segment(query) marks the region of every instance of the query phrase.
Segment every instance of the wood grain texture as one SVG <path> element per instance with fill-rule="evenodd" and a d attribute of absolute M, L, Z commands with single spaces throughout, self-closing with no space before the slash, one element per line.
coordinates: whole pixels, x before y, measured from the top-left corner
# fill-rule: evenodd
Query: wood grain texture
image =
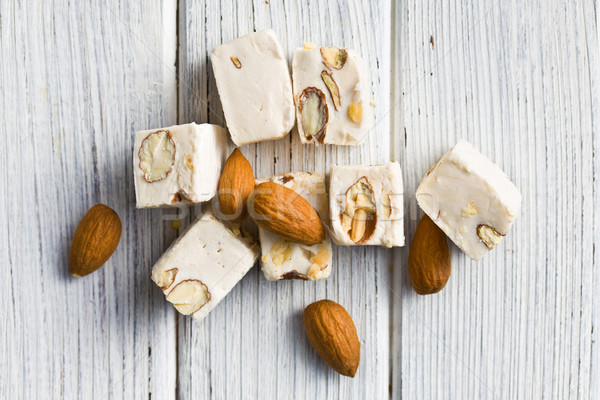
<path fill-rule="evenodd" d="M 84 2 L 4 0 L 0 2 L 0 196 L 5 223 L 0 229 L 0 321 L 0 399 L 61 398 L 185 399 L 196 398 L 322 398 L 365 399 L 596 398 L 600 396 L 600 228 L 600 85 L 599 6 L 597 0 L 373 1 L 185 0 Z M 134 131 L 188 122 L 225 124 L 208 55 L 213 47 L 246 33 L 272 27 L 291 61 L 292 50 L 306 41 L 356 48 L 370 66 L 376 123 L 365 145 L 355 148 L 301 145 L 295 128 L 285 139 L 242 147 L 258 177 L 293 171 L 328 171 L 330 164 L 380 163 L 391 159 L 401 162 L 405 184 L 405 230 L 409 244 L 421 214 L 413 197 L 423 173 L 459 138 L 467 139 L 503 168 L 523 193 L 523 211 L 509 236 L 478 264 L 451 245 L 453 273 L 444 291 L 432 296 L 417 296 L 411 288 L 406 269 L 408 249 L 335 248 L 333 274 L 324 282 L 267 282 L 257 265 L 202 323 L 177 315 L 149 278 L 151 266 L 177 234 L 169 220 L 183 219 L 182 229 L 200 213 L 200 207 L 171 210 L 135 210 L 131 163 Z M 304 306 L 325 297 L 341 303 L 354 318 L 361 341 L 361 363 L 355 379 L 343 378 L 327 367 L 309 345 L 301 322 Z M 77 280 L 68 274 L 68 248 L 77 223 L 89 208 L 100 201 L 117 210 L 123 222 L 122 243 L 103 269 Z"/>
<path fill-rule="evenodd" d="M 268 282 L 257 265 L 204 321 L 196 323 L 188 319 L 180 319 L 178 341 L 178 393 L 181 398 L 345 398 L 383 398 L 388 396 L 389 368 L 389 291 L 385 283 L 390 282 L 391 251 L 371 248 L 337 248 L 334 252 L 335 267 L 329 280 L 316 282 Z M 328 172 L 331 164 L 381 163 L 389 159 L 389 119 L 384 115 L 389 109 L 390 55 L 389 40 L 391 7 L 389 1 L 314 2 L 242 1 L 205 2 L 181 1 L 179 12 L 179 119 L 181 123 L 193 121 L 225 124 L 208 56 L 214 47 L 251 32 L 271 28 L 278 36 L 291 64 L 293 50 L 309 40 L 320 44 L 353 47 L 364 56 L 372 71 L 372 97 L 376 104 L 377 123 L 363 147 L 346 147 L 301 145 L 296 128 L 285 139 L 244 146 L 241 150 L 252 164 L 256 177 L 262 177 L 292 171 L 309 171 Z M 335 300 L 344 306 L 354 318 L 362 345 L 361 365 L 355 379 L 343 378 L 327 367 L 308 343 L 302 323 L 302 313 L 305 306 L 324 297 Z"/>
<path fill-rule="evenodd" d="M 591 332 L 598 323 L 598 261 L 593 252 L 598 241 L 598 162 L 592 151 L 598 148 L 598 31 L 593 2 L 496 1 L 470 2 L 405 1 L 397 6 L 394 26 L 397 34 L 393 97 L 399 104 L 392 130 L 405 132 L 405 139 L 394 146 L 404 164 L 407 193 L 413 193 L 425 172 L 457 139 L 468 139 L 501 167 L 523 192 L 523 213 L 501 246 L 476 264 L 452 245 L 453 273 L 446 288 L 436 296 L 420 297 L 412 291 L 405 268 L 395 268 L 395 287 L 402 299 L 399 312 L 394 312 L 393 382 L 395 398 L 598 398 L 598 349 Z M 407 230 L 412 233 L 421 214 L 412 195 L 407 200 Z M 402 249 L 398 265 L 406 263 L 407 251 Z"/>
<path fill-rule="evenodd" d="M 174 398 L 176 348 L 173 310 L 165 307 L 163 297 L 148 278 L 151 265 L 176 233 L 159 221 L 160 211 L 135 211 L 131 158 L 134 131 L 176 122 L 175 49 L 175 3 L 137 1 L 71 5 L 63 1 L 27 2 L 6 0 L 0 3 L 1 24 L 0 57 L 0 112 L 2 179 L 3 226 L 1 236 L 3 265 L 0 286 L 1 331 L 0 398 L 14 399 L 59 398 L 121 398 L 125 399 Z M 116 252 L 102 269 L 89 276 L 75 280 L 68 272 L 68 250 L 75 226 L 89 208 L 100 201 L 115 209 L 123 221 L 122 240 Z"/>

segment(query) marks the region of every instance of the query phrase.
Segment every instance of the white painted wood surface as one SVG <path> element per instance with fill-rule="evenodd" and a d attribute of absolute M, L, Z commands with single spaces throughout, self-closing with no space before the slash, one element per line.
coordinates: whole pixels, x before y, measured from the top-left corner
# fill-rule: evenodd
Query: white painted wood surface
<path fill-rule="evenodd" d="M 0 230 L 0 253 L 4 265 L 0 282 L 0 398 L 216 398 L 464 399 L 469 398 L 596 398 L 600 396 L 600 261 L 594 252 L 600 245 L 600 189 L 599 30 L 597 1 L 390 1 L 175 1 L 84 2 L 4 0 L 0 2 L 0 131 L 1 198 L 5 223 Z M 408 249 L 336 248 L 334 274 L 325 282 L 267 282 L 255 267 L 207 319 L 199 324 L 175 314 L 148 277 L 151 266 L 176 235 L 168 218 L 182 218 L 185 226 L 199 209 L 135 211 L 130 158 L 134 130 L 194 121 L 224 123 L 208 55 L 214 46 L 251 31 L 274 28 L 288 55 L 306 40 L 355 47 L 371 65 L 377 124 L 362 148 L 301 146 L 295 130 L 286 139 L 243 147 L 258 176 L 297 170 L 326 171 L 331 163 L 375 163 L 393 159 L 402 163 L 405 181 L 405 227 L 409 244 L 420 215 L 412 194 L 425 171 L 456 140 L 466 137 L 503 168 L 523 192 L 523 213 L 501 246 L 477 265 L 452 246 L 453 274 L 446 288 L 437 295 L 422 297 L 412 292 L 406 271 Z M 355 379 L 341 377 L 327 368 L 306 342 L 301 320 L 302 308 L 321 297 L 337 300 L 354 316 L 362 347 L 361 364 Z M 74 228 L 87 209 L 98 201 L 111 205 L 122 217 L 124 229 L 120 248 L 100 271 L 81 279 L 72 279 L 67 270 L 68 249 Z"/>

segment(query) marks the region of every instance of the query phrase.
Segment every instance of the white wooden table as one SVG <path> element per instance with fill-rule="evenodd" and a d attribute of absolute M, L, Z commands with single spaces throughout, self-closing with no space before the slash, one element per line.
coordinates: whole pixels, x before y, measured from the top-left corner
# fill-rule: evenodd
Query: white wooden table
<path fill-rule="evenodd" d="M 600 186 L 600 42 L 598 0 L 460 0 L 452 1 L 418 0 L 323 1 L 319 0 L 121 1 L 0 0 L 0 145 L 2 224 L 0 228 L 0 399 L 92 398 L 153 399 L 257 398 L 428 399 L 600 398 Z M 460 137 L 471 141 L 505 170 L 523 193 L 523 213 L 501 246 L 476 265 L 452 245 L 453 276 L 441 294 L 423 297 L 413 293 L 406 272 L 408 249 L 336 248 L 334 273 L 326 282 L 267 282 L 256 266 L 203 323 L 178 316 L 148 276 L 153 263 L 177 235 L 168 218 L 182 218 L 184 228 L 198 210 L 135 210 L 131 160 L 133 131 L 195 121 L 224 124 L 208 54 L 214 46 L 263 27 L 275 29 L 288 55 L 306 40 L 356 48 L 370 64 L 377 122 L 363 147 L 301 146 L 295 130 L 283 140 L 243 147 L 258 176 L 301 170 L 327 171 L 332 163 L 377 163 L 391 159 L 401 162 L 405 184 L 405 228 L 409 244 L 420 214 L 413 194 L 426 169 Z M 305 305 L 326 297 L 343 304 L 354 318 L 362 346 L 361 364 L 354 380 L 337 375 L 320 360 L 305 338 L 301 317 Z M 68 249 L 75 226 L 88 208 L 101 201 L 118 211 L 124 227 L 119 249 L 101 270 L 79 280 L 68 274 Z"/>

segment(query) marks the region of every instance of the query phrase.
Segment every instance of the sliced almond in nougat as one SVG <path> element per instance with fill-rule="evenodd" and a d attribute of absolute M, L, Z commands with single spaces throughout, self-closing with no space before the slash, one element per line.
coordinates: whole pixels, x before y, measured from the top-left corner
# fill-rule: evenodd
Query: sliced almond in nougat
<path fill-rule="evenodd" d="M 139 157 L 140 161 L 139 166 L 143 171 L 145 180 L 150 183 L 164 179 L 172 169 L 175 162 L 175 145 L 172 139 L 170 131 L 165 130 L 159 130 L 148 135 L 142 142 L 139 152 Z"/>
<path fill-rule="evenodd" d="M 334 79 L 333 78 L 332 74 L 324 70 L 321 74 L 322 79 L 328 89 L 334 105 L 335 110 L 339 110 L 341 107 L 341 103 L 339 89 Z"/>
<path fill-rule="evenodd" d="M 487 248 L 491 250 L 497 246 L 501 242 L 503 235 L 499 233 L 492 227 L 488 225 L 484 224 L 477 225 L 477 235 L 480 239 L 486 246 Z"/>
<path fill-rule="evenodd" d="M 329 68 L 340 70 L 345 64 L 348 57 L 348 53 L 345 49 L 337 47 L 321 47 L 320 52 L 323 59 L 323 63 Z"/>
<path fill-rule="evenodd" d="M 301 126 L 298 128 L 307 140 L 322 143 L 325 138 L 329 113 L 325 96 L 322 91 L 314 87 L 307 87 L 302 93 L 298 100 Z"/>
<path fill-rule="evenodd" d="M 366 177 L 361 177 L 355 184 L 350 187 L 346 193 L 346 206 L 341 215 L 342 225 L 352 241 L 358 244 L 364 243 L 370 238 L 374 231 L 377 221 L 375 199 L 372 187 Z"/>
<path fill-rule="evenodd" d="M 173 288 L 166 297 L 169 302 L 173 303 L 174 307 L 182 314 L 187 315 L 193 314 L 206 304 L 210 299 L 211 295 L 206 286 L 201 281 L 192 279 L 190 280 L 182 281 Z"/>

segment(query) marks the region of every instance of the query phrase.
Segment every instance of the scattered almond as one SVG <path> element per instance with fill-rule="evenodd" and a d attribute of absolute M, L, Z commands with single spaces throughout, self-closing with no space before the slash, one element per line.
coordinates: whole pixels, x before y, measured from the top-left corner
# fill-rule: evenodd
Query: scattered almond
<path fill-rule="evenodd" d="M 321 300 L 309 305 L 304 312 L 304 324 L 308 340 L 321 358 L 340 374 L 351 377 L 355 376 L 360 360 L 360 345 L 355 326 L 350 315 L 341 305 L 330 300 Z"/>
<path fill-rule="evenodd" d="M 305 199 L 293 190 L 273 182 L 267 182 L 257 185 L 249 203 L 249 210 L 257 225 L 265 230 L 290 241 L 310 245 L 321 243 L 326 239 L 323 224 L 318 214 Z"/>
<path fill-rule="evenodd" d="M 91 273 L 100 268 L 108 259 L 116 249 L 120 240 L 122 227 L 118 214 L 108 206 L 101 204 L 97 204 L 89 210 L 80 222 L 74 234 L 70 249 L 69 262 L 70 273 L 77 278 Z"/>
<path fill-rule="evenodd" d="M 410 280 L 415 291 L 419 294 L 431 294 L 439 292 L 446 284 L 450 276 L 451 270 L 451 260 L 445 233 L 425 214 L 419 223 L 410 247 L 408 263 Z"/>
<path fill-rule="evenodd" d="M 220 179 L 218 189 L 219 200 L 222 214 L 230 218 L 234 222 L 239 222 L 247 216 L 247 201 L 255 186 L 255 181 L 251 165 L 237 147 L 231 154 L 224 165 Z"/>

